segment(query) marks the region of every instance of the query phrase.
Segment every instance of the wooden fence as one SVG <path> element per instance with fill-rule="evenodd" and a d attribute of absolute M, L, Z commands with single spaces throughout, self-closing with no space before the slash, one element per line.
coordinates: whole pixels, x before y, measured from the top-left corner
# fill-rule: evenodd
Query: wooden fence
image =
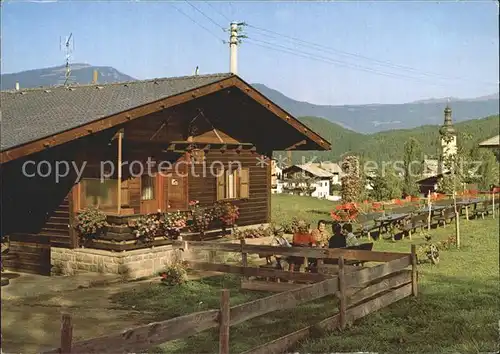
<path fill-rule="evenodd" d="M 229 354 L 230 327 L 241 323 L 279 310 L 292 309 L 302 304 L 334 294 L 339 300 L 337 314 L 311 326 L 306 327 L 248 351 L 243 354 L 281 353 L 292 347 L 318 330 L 322 331 L 341 330 L 354 321 L 410 295 L 417 296 L 417 262 L 414 244 L 410 253 L 397 253 L 333 249 L 295 248 L 239 244 L 224 244 L 208 242 L 183 242 L 175 243 L 184 249 L 195 248 L 216 251 L 239 252 L 243 254 L 241 266 L 198 262 L 190 262 L 191 266 L 201 269 L 209 269 L 248 276 L 267 276 L 296 282 L 305 281 L 313 284 L 301 284 L 295 288 L 235 306 L 230 306 L 230 291 L 224 288 L 221 293 L 220 308 L 189 314 L 164 321 L 151 323 L 121 332 L 87 340 L 73 342 L 71 317 L 63 314 L 60 348 L 47 351 L 43 354 L 124 353 L 142 352 L 169 341 L 188 337 L 212 328 L 219 328 L 219 354 Z M 323 259 L 333 258 L 338 259 L 338 274 L 331 275 L 291 272 L 255 267 L 248 267 L 246 255 L 250 253 L 266 254 L 290 255 Z M 349 272 L 345 263 L 348 259 L 383 263 L 372 267 L 359 267 L 357 271 L 351 268 Z"/>

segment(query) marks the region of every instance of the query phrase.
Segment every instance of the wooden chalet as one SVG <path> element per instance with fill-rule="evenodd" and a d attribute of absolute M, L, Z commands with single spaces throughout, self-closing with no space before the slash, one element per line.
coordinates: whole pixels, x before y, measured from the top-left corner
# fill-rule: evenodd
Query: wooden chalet
<path fill-rule="evenodd" d="M 52 266 L 51 249 L 80 249 L 79 236 L 73 226 L 79 210 L 94 205 L 105 211 L 112 226 L 109 235 L 84 248 L 97 248 L 111 252 L 135 250 L 145 247 L 130 239 L 130 233 L 125 232 L 128 218 L 159 211 L 187 210 L 189 200 L 199 200 L 200 204 L 208 206 L 219 200 L 230 200 L 241 208 L 237 226 L 267 223 L 270 217 L 271 178 L 269 160 L 273 150 L 326 150 L 331 147 L 328 142 L 268 99 L 239 77 L 231 74 L 214 74 L 112 84 L 2 91 L 1 172 L 2 183 L 1 194 L 2 237 L 10 236 L 10 258 L 3 263 L 8 268 L 48 275 Z M 154 242 L 156 247 L 170 243 L 164 238 Z M 151 174 L 140 170 L 146 166 L 152 160 Z M 239 162 L 241 168 L 231 171 L 229 164 Z M 107 178 L 101 183 L 101 167 L 105 167 Z"/>

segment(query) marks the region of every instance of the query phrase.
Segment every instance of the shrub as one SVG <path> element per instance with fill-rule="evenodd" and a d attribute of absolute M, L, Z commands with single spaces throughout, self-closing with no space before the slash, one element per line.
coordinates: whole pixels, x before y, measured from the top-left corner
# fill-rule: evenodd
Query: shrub
<path fill-rule="evenodd" d="M 91 237 L 96 235 L 100 233 L 108 226 L 109 226 L 106 220 L 106 214 L 100 210 L 94 207 L 88 207 L 78 214 L 77 219 L 76 228 L 80 234 L 84 237 Z"/>
<path fill-rule="evenodd" d="M 135 237 L 148 243 L 152 243 L 154 241 L 155 237 L 163 233 L 164 233 L 164 222 L 160 213 L 159 213 L 142 216 L 136 220 L 130 222 L 129 225 L 133 230 L 133 233 Z"/>
<path fill-rule="evenodd" d="M 285 221 L 280 224 L 280 225 L 283 229 L 284 233 L 292 234 L 296 232 L 298 228 L 298 223 L 299 219 L 295 217 L 294 217 L 290 220 L 292 221 Z"/>
<path fill-rule="evenodd" d="M 429 260 L 433 264 L 439 263 L 439 244 L 431 242 L 431 235 L 425 235 L 426 243 L 418 247 L 416 251 L 418 263 L 423 263 Z"/>
<path fill-rule="evenodd" d="M 440 247 L 443 249 L 448 250 L 453 247 L 456 247 L 457 241 L 456 236 L 454 235 L 450 235 L 447 239 L 440 242 Z"/>
<path fill-rule="evenodd" d="M 161 280 L 162 284 L 169 286 L 177 285 L 181 285 L 187 281 L 187 272 L 185 266 L 181 263 L 174 263 L 167 266 L 165 270 L 159 273 Z"/>
<path fill-rule="evenodd" d="M 233 236 L 238 239 L 255 238 L 259 238 L 272 236 L 273 234 L 273 230 L 275 230 L 271 227 L 265 227 L 261 225 L 257 228 L 250 228 L 242 230 L 235 229 L 233 232 Z"/>
<path fill-rule="evenodd" d="M 163 215 L 165 236 L 175 237 L 179 235 L 181 230 L 187 226 L 187 216 L 179 211 L 176 212 L 166 213 Z"/>

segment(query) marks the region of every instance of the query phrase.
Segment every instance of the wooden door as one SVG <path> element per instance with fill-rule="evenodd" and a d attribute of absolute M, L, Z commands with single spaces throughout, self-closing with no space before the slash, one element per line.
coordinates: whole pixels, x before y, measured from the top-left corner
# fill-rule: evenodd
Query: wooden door
<path fill-rule="evenodd" d="M 181 176 L 169 175 L 166 179 L 166 188 L 165 188 L 167 195 L 166 202 L 169 210 L 184 210 L 188 208 L 188 180 L 187 176 Z"/>
<path fill-rule="evenodd" d="M 161 175 L 156 174 L 151 176 L 149 175 L 143 175 L 140 180 L 140 186 L 141 184 L 140 193 L 140 214 L 146 214 L 155 213 L 159 210 L 164 210 L 162 187 L 162 183 L 163 179 Z"/>

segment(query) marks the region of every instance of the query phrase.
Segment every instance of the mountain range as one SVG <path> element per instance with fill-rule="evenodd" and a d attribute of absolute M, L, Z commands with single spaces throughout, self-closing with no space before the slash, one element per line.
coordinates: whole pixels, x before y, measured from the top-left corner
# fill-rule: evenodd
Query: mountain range
<path fill-rule="evenodd" d="M 424 125 L 437 125 L 443 123 L 443 110 L 448 100 L 453 112 L 454 123 L 499 114 L 499 97 L 498 93 L 486 96 L 468 99 L 454 98 L 435 98 L 402 104 L 377 104 L 355 105 L 318 105 L 311 103 L 298 101 L 286 96 L 280 92 L 259 83 L 253 83 L 254 87 L 267 97 L 296 117 L 303 117 L 307 116 L 320 117 L 337 124 L 354 132 L 368 134 L 397 129 L 406 129 L 418 127 Z M 17 81 L 22 88 L 59 85 L 64 83 L 66 69 L 64 65 L 55 67 L 46 68 L 1 75 L 1 90 L 14 89 Z M 94 66 L 87 64 L 76 63 L 71 65 L 71 74 L 69 82 L 75 84 L 87 84 L 92 82 L 94 69 L 98 71 L 98 83 L 105 83 L 134 81 L 134 78 L 108 66 Z"/>
<path fill-rule="evenodd" d="M 353 131 L 331 122 L 323 118 L 313 117 L 299 117 L 298 119 L 314 131 L 318 132 L 331 143 L 331 151 L 321 151 L 293 152 L 292 157 L 295 163 L 315 162 L 311 160 L 315 158 L 319 161 L 339 161 L 345 154 L 353 154 L 360 157 L 366 161 L 399 161 L 403 160 L 405 142 L 412 138 L 419 142 L 422 159 L 427 158 L 436 158 L 439 154 L 441 148 L 440 144 L 439 125 L 426 125 L 409 129 L 399 129 L 368 134 L 364 134 Z M 457 135 L 457 144 L 466 151 L 478 146 L 478 143 L 498 134 L 500 129 L 500 117 L 497 115 L 488 117 L 460 122 L 454 124 Z M 283 152 L 276 152 L 275 156 L 283 155 Z"/>

